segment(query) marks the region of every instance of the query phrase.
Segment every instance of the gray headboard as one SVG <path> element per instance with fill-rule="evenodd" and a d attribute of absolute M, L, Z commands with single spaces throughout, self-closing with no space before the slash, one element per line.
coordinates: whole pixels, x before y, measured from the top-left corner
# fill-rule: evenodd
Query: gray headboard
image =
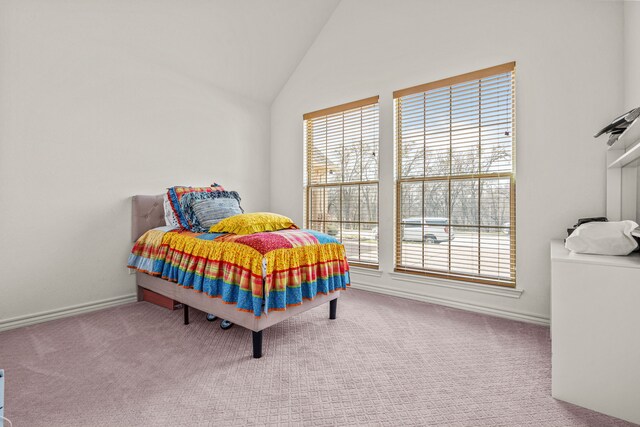
<path fill-rule="evenodd" d="M 132 241 L 134 242 L 143 234 L 147 231 L 153 228 L 165 225 L 163 199 L 163 194 L 159 195 L 135 195 L 132 199 Z"/>

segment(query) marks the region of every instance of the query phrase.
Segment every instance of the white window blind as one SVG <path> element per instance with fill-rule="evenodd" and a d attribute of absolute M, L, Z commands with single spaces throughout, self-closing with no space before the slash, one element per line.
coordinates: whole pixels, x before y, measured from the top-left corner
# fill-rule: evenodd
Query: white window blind
<path fill-rule="evenodd" d="M 344 244 L 350 264 L 374 267 L 378 265 L 378 169 L 379 121 L 378 96 L 310 113 L 304 115 L 306 150 L 306 227 L 335 236 Z"/>
<path fill-rule="evenodd" d="M 506 286 L 515 286 L 515 170 L 514 164 L 515 142 L 515 101 L 514 82 L 515 62 L 498 66 L 394 92 L 397 159 L 396 174 L 396 270 L 439 277 Z"/>

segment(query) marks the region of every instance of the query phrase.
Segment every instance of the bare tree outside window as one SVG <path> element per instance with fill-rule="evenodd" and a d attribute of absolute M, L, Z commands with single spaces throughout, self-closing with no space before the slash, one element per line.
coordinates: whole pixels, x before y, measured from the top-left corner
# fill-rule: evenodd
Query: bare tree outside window
<path fill-rule="evenodd" d="M 378 266 L 378 174 L 379 120 L 378 97 L 375 97 L 305 115 L 305 135 L 307 151 L 306 202 L 307 210 L 306 215 L 307 227 L 335 236 L 344 244 L 351 263 L 360 264 L 364 266 Z"/>

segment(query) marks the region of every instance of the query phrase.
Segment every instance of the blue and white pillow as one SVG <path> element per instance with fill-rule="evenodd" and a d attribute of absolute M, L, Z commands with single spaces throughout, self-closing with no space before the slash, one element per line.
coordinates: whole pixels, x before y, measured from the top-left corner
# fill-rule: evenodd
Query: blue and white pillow
<path fill-rule="evenodd" d="M 240 205 L 241 198 L 237 192 L 233 191 L 218 191 L 206 193 L 193 193 L 185 194 L 180 202 L 184 213 L 189 223 L 189 230 L 195 232 L 207 232 L 209 228 L 224 219 L 244 212 Z"/>

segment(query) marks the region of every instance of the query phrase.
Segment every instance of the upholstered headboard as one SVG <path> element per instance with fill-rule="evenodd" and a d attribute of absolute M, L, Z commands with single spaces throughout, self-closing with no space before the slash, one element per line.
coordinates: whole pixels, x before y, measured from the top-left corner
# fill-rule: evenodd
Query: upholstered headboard
<path fill-rule="evenodd" d="M 135 195 L 132 199 L 132 241 L 134 242 L 143 234 L 147 231 L 153 228 L 165 225 L 163 201 L 163 195 Z"/>

